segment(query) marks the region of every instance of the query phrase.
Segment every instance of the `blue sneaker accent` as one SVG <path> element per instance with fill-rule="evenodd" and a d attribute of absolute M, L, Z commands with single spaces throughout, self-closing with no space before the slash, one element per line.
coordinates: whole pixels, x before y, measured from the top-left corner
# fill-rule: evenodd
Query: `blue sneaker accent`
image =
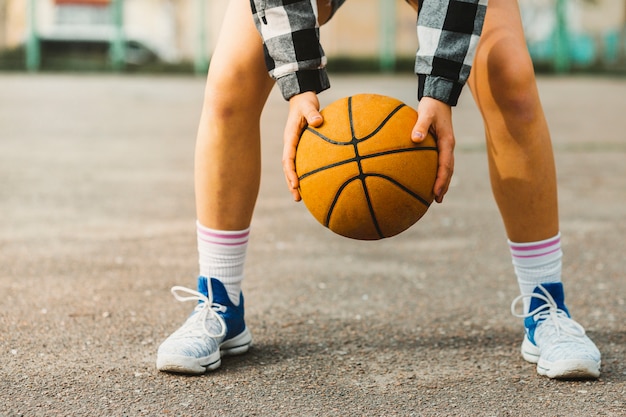
<path fill-rule="evenodd" d="M 182 326 L 165 340 L 159 347 L 157 355 L 157 369 L 162 371 L 193 374 L 199 374 L 216 369 L 221 365 L 221 357 L 225 355 L 235 355 L 247 352 L 252 342 L 252 337 L 245 324 L 243 295 L 240 295 L 240 303 L 236 307 L 231 301 L 222 282 L 212 278 L 198 277 L 198 291 L 178 286 L 172 288 L 173 295 L 180 301 L 198 301 L 194 311 Z M 183 297 L 178 293 L 189 294 Z"/>
<path fill-rule="evenodd" d="M 215 278 L 210 279 L 212 291 L 213 303 L 227 307 L 225 312 L 217 311 L 224 320 L 226 324 L 226 331 L 225 340 L 228 340 L 244 331 L 245 327 L 244 314 L 244 298 L 241 292 L 238 307 L 233 304 L 223 284 Z M 203 294 L 208 295 L 208 284 L 209 280 L 205 277 L 198 277 L 198 291 Z"/>
<path fill-rule="evenodd" d="M 585 329 L 578 323 L 572 319 L 564 303 L 564 291 L 561 283 L 548 283 L 537 286 L 532 294 L 522 294 L 513 301 L 511 311 L 515 316 L 523 318 L 526 332 L 521 348 L 522 357 L 528 362 L 535 363 L 538 374 L 561 379 L 598 378 L 600 374 L 601 355 L 596 346 L 586 334 Z M 515 304 L 525 298 L 531 298 L 529 312 L 524 314 L 515 314 Z"/>
<path fill-rule="evenodd" d="M 550 301 L 545 298 L 544 293 L 541 289 L 542 286 L 552 297 L 557 308 L 564 312 L 569 318 L 571 316 L 564 302 L 564 289 L 562 283 L 558 282 L 554 283 L 547 283 L 537 287 L 534 289 L 533 294 L 537 294 L 537 296 L 531 297 L 529 312 L 537 312 L 541 311 L 544 305 L 547 310 L 546 304 Z M 534 335 L 537 324 L 546 319 L 545 317 L 534 315 L 524 318 L 524 324 L 526 328 L 527 335 L 530 341 L 535 345 Z"/>

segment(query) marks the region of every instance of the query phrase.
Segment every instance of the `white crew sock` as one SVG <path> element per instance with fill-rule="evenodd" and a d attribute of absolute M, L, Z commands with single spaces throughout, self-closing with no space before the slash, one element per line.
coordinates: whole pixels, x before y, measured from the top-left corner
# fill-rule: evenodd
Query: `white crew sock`
<path fill-rule="evenodd" d="M 541 241 L 525 243 L 517 243 L 508 241 L 510 249 L 515 272 L 517 276 L 519 287 L 522 294 L 532 294 L 535 288 L 540 284 L 546 283 L 561 282 L 562 260 L 562 254 L 560 233 L 554 237 Z M 528 312 L 530 302 L 530 298 L 524 298 L 524 312 Z"/>
<path fill-rule="evenodd" d="M 243 275 L 244 265 L 250 229 L 249 228 L 239 231 L 228 231 L 214 230 L 203 226 L 197 221 L 197 237 L 199 258 L 200 276 L 206 277 L 207 279 L 214 278 L 223 283 L 231 301 L 237 306 L 240 300 L 241 286 Z"/>

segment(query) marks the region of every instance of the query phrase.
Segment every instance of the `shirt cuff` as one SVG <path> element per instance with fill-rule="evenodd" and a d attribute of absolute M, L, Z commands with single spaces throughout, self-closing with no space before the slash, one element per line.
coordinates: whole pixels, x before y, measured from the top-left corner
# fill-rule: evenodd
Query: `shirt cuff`
<path fill-rule="evenodd" d="M 420 100 L 424 97 L 430 97 L 443 102 L 451 106 L 455 106 L 458 102 L 463 86 L 463 84 L 441 77 L 428 75 L 418 74 L 418 100 Z"/>
<path fill-rule="evenodd" d="M 329 88 L 330 86 L 329 78 L 325 69 L 317 69 L 315 70 L 302 70 L 290 73 L 277 79 L 277 83 L 285 100 L 288 100 L 295 95 L 308 91 L 312 91 L 319 93 Z"/>

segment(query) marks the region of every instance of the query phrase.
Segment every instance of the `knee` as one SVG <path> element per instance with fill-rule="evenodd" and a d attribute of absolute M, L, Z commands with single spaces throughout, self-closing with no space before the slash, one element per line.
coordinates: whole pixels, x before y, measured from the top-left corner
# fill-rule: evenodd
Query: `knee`
<path fill-rule="evenodd" d="M 208 79 L 205 91 L 203 107 L 203 113 L 217 123 L 233 124 L 243 119 L 250 120 L 259 119 L 265 102 L 263 98 L 267 96 L 261 85 L 250 85 L 249 81 L 244 77 L 237 81 L 232 79 Z"/>
<path fill-rule="evenodd" d="M 232 124 L 237 117 L 238 112 L 242 112 L 241 105 L 237 105 L 237 95 L 233 92 L 220 91 L 222 90 L 220 88 L 214 89 L 209 86 L 207 86 L 204 99 L 203 108 L 203 115 L 216 123 Z"/>
<path fill-rule="evenodd" d="M 533 65 L 525 50 L 517 52 L 507 53 L 505 57 L 494 57 L 488 61 L 488 82 L 494 102 L 500 112 L 508 118 L 514 118 L 522 122 L 531 122 L 536 116 L 540 109 L 540 105 Z"/>

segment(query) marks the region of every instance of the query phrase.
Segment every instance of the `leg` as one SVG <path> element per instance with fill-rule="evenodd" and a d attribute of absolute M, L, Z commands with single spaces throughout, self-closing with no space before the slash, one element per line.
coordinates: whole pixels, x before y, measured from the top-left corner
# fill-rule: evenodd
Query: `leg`
<path fill-rule="evenodd" d="M 537 364 L 537 373 L 554 378 L 595 378 L 599 376 L 600 353 L 579 324 L 572 320 L 565 305 L 563 287 L 561 281 L 561 252 L 558 220 L 556 174 L 552 149 L 548 128 L 539 99 L 532 63 L 528 54 L 516 0 L 490 0 L 484 27 L 469 82 L 471 90 L 483 116 L 485 125 L 491 184 L 510 242 L 511 251 L 522 294 L 512 305 L 523 299 L 526 334 L 521 348 L 524 359 Z"/>
<path fill-rule="evenodd" d="M 526 45 L 517 0 L 492 0 L 489 5 L 481 38 L 469 82 L 470 88 L 484 118 L 491 185 L 510 241 L 514 264 L 522 293 L 531 293 L 538 284 L 561 281 L 561 256 L 557 200 L 556 175 L 550 136 L 539 98 L 532 64 Z M 541 252 L 531 250 L 538 247 L 542 248 Z M 529 307 L 529 300 L 525 300 L 525 308 Z"/>
<path fill-rule="evenodd" d="M 274 82 L 268 75 L 263 54 L 262 39 L 254 24 L 249 0 L 230 0 L 208 74 L 205 96 L 197 138 L 195 157 L 195 184 L 200 276 L 215 278 L 224 284 L 232 302 L 238 304 L 243 274 L 250 225 L 259 189 L 261 168 L 260 125 L 260 116 Z M 319 9 L 323 19 L 328 17 L 331 3 L 327 2 Z"/>
<path fill-rule="evenodd" d="M 248 0 L 230 0 L 216 49 L 213 54 L 207 80 L 204 103 L 197 138 L 195 158 L 195 184 L 198 225 L 198 248 L 200 256 L 200 274 L 197 291 L 175 286 L 172 291 L 179 301 L 198 300 L 194 312 L 183 325 L 160 345 L 157 357 L 157 369 L 164 371 L 197 374 L 220 367 L 222 355 L 245 353 L 253 340 L 244 322 L 243 298 L 240 291 L 249 227 L 260 184 L 260 115 L 273 84 L 265 68 L 261 38 L 254 25 Z"/>
<path fill-rule="evenodd" d="M 482 37 L 478 47 L 469 83 L 470 88 L 484 118 L 492 189 L 501 213 L 509 239 L 515 242 L 532 242 L 554 237 L 559 231 L 555 165 L 549 132 L 537 91 L 532 63 L 528 54 L 520 18 L 518 2 L 514 0 L 491 0 L 489 4 Z"/>
<path fill-rule="evenodd" d="M 211 60 L 197 140 L 195 159 L 195 184 L 197 215 L 199 222 L 206 227 L 222 230 L 243 230 L 249 226 L 258 193 L 261 167 L 260 150 L 260 115 L 273 84 L 267 73 L 264 62 L 261 38 L 254 26 L 248 0 L 231 0 L 224 19 L 221 33 Z"/>
<path fill-rule="evenodd" d="M 249 228 L 259 188 L 261 166 L 260 151 L 260 115 L 274 82 L 268 75 L 264 60 L 261 38 L 254 25 L 251 14 L 249 0 L 230 0 L 208 74 L 205 97 L 197 139 L 195 157 L 195 185 L 197 218 L 200 224 L 213 229 L 226 230 L 241 230 Z M 330 0 L 318 0 L 319 20 L 325 23 L 334 11 Z"/>
<path fill-rule="evenodd" d="M 246 353 L 253 339 L 245 324 L 241 286 L 250 224 L 259 188 L 261 167 L 260 130 L 260 115 L 274 83 L 268 76 L 265 64 L 261 37 L 254 25 L 249 0 L 230 0 L 216 49 L 213 54 L 207 80 L 204 102 L 197 137 L 195 157 L 195 187 L 198 224 L 197 228 L 200 274 L 197 291 L 182 287 L 173 287 L 172 292 L 179 301 L 198 300 L 194 312 L 183 325 L 160 345 L 157 357 L 157 368 L 163 371 L 196 374 L 219 368 L 222 355 Z M 320 9 L 322 18 L 331 16 L 326 9 L 330 4 L 325 4 L 326 8 Z"/>

